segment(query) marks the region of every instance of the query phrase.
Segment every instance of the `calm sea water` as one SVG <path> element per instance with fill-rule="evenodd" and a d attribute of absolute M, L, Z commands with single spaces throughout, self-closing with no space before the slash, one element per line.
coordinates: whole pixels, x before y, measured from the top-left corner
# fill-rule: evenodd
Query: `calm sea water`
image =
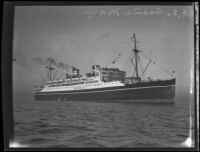
<path fill-rule="evenodd" d="M 36 101 L 32 99 L 14 100 L 14 110 L 15 132 L 15 140 L 22 144 L 32 147 L 109 147 L 164 147 L 179 146 L 189 136 L 190 122 L 189 104 L 187 103 L 182 104 L 181 101 L 175 101 L 175 104 L 169 105 L 164 105 L 120 103 L 81 102 L 60 101 L 62 102 L 54 101 Z"/>

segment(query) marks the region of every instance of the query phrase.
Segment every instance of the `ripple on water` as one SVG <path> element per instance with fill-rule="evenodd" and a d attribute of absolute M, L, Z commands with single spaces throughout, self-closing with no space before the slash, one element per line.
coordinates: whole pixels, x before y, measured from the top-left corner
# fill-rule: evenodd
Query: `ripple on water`
<path fill-rule="evenodd" d="M 51 102 L 34 102 L 25 103 L 16 104 L 14 113 L 15 117 L 15 135 L 17 139 L 23 139 L 23 141 L 35 147 L 110 147 L 151 147 L 168 146 L 171 144 L 175 144 L 185 140 L 187 138 L 189 125 L 188 121 L 189 119 L 188 108 L 176 106 L 162 106 L 126 104 L 116 104 L 114 103 L 110 104 L 104 103 L 70 102 L 72 103 L 64 102 L 59 103 Z"/>

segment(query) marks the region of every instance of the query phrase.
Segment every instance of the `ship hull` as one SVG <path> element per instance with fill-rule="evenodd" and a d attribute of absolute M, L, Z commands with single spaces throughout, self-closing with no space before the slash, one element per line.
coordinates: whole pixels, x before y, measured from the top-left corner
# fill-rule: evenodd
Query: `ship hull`
<path fill-rule="evenodd" d="M 134 84 L 131 84 L 123 86 L 105 88 L 93 89 L 82 90 L 64 91 L 44 92 L 34 93 L 34 96 L 36 100 L 48 100 L 69 101 L 91 101 L 112 102 L 130 102 L 141 103 L 139 102 L 148 103 L 172 103 L 175 96 L 175 79 L 170 79 L 172 80 L 158 81 L 146 82 Z"/>

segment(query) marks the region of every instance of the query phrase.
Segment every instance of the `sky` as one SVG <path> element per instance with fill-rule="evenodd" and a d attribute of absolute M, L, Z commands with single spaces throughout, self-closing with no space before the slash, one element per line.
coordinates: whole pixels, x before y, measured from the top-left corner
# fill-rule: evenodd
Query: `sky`
<path fill-rule="evenodd" d="M 14 28 L 13 51 L 13 57 L 17 60 L 13 62 L 13 89 L 14 93 L 31 93 L 34 87 L 43 83 L 41 76 L 46 77 L 46 62 L 37 62 L 52 56 L 55 61 L 79 68 L 82 75 L 87 72 L 91 72 L 92 65 L 97 64 L 103 67 L 116 67 L 123 69 L 133 46 L 133 42 L 130 39 L 133 33 L 136 33 L 136 37 L 138 41 L 137 47 L 154 60 L 156 64 L 155 66 L 150 65 L 145 75 L 155 78 L 171 78 L 171 76 L 164 71 L 176 71 L 175 76 L 177 80 L 177 93 L 188 93 L 191 85 L 191 71 L 193 68 L 194 41 L 193 24 L 193 6 L 139 6 L 141 5 L 134 6 L 129 5 L 125 6 L 15 6 Z M 66 71 L 57 68 L 56 79 L 62 76 Z M 142 63 L 143 70 L 148 62 L 142 55 L 141 57 Z M 112 61 L 116 58 L 119 53 L 123 54 L 119 58 L 117 63 L 112 66 Z M 129 69 L 127 74 L 131 74 Z M 129 65 L 129 68 L 134 68 Z M 70 73 L 70 69 L 67 71 Z"/>

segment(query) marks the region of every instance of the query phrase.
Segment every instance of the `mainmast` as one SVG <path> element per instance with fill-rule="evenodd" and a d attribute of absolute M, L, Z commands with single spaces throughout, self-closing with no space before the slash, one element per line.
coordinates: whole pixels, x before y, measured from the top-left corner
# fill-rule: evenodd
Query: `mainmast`
<path fill-rule="evenodd" d="M 138 72 L 138 56 L 139 50 L 137 48 L 137 44 L 135 32 L 132 37 L 131 38 L 131 39 L 134 43 L 134 48 L 131 50 L 134 52 L 135 60 L 135 65 L 134 68 L 135 66 L 136 78 L 140 78 Z"/>

